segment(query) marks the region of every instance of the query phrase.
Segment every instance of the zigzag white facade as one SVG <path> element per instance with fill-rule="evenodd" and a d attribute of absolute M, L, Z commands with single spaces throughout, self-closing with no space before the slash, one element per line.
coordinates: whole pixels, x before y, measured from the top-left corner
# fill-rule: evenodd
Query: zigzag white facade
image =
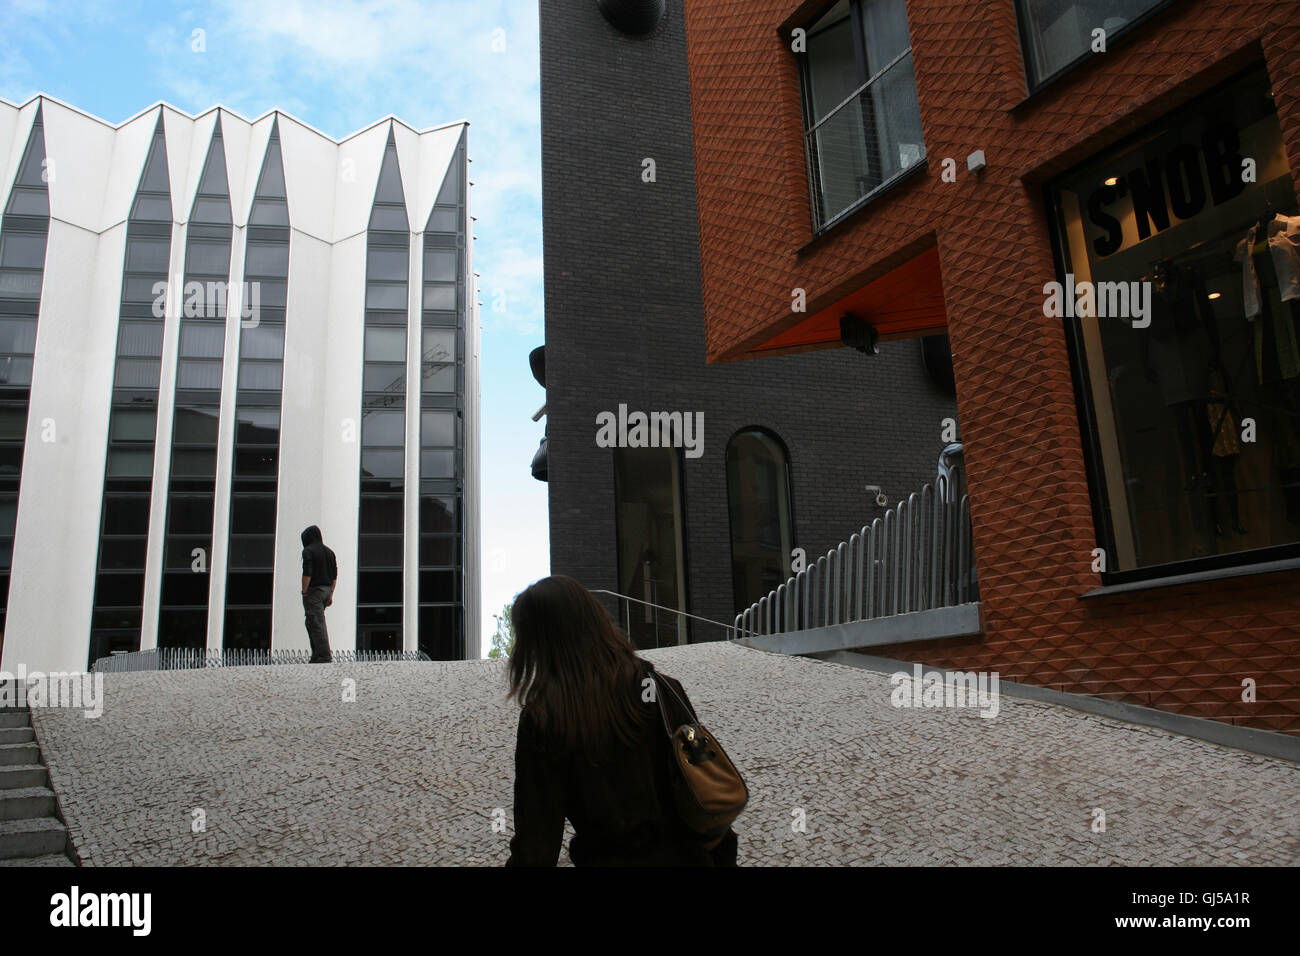
<path fill-rule="evenodd" d="M 349 430 L 361 413 L 367 294 L 367 232 L 390 134 L 395 145 L 410 233 L 406 382 L 421 383 L 422 240 L 431 212 L 449 175 L 464 177 L 466 122 L 418 132 L 390 117 L 338 142 L 279 111 L 249 121 L 220 106 L 194 117 L 159 103 L 116 127 L 42 94 L 20 107 L 0 100 L 0 194 L 8 206 L 39 113 L 45 144 L 49 218 L 4 628 L 0 668 L 72 671 L 86 669 L 101 539 L 101 520 L 129 215 L 161 119 L 172 205 L 169 282 L 183 287 L 189 218 L 219 122 L 234 236 L 230 246 L 230 289 L 242 284 L 248 219 L 274 127 L 278 131 L 290 231 L 275 529 L 272 646 L 308 649 L 300 592 L 300 530 L 316 523 L 337 555 L 341 573 L 327 625 L 334 650 L 357 647 L 359 480 L 362 445 Z M 462 462 L 458 469 L 461 541 L 457 598 L 463 608 L 460 656 L 477 657 L 479 634 L 479 321 L 466 188 L 461 195 L 463 382 L 460 392 Z M 158 646 L 167 503 L 182 301 L 173 295 L 165 307 L 139 648 Z M 208 583 L 207 648 L 223 648 L 237 373 L 242 325 L 233 304 L 225 331 Z M 420 389 L 405 390 L 404 536 L 400 644 L 411 652 L 419 647 Z"/>

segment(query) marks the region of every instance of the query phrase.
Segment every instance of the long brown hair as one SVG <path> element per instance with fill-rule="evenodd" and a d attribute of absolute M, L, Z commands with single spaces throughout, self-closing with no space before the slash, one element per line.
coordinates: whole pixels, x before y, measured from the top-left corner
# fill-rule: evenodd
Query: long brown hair
<path fill-rule="evenodd" d="M 544 738 L 567 752 L 582 752 L 593 758 L 603 754 L 615 742 L 627 746 L 637 739 L 650 710 L 641 701 L 642 663 L 629 639 L 618 629 L 603 606 L 579 581 L 565 575 L 554 575 L 535 582 L 516 597 L 511 612 L 515 641 L 509 660 L 509 696 L 516 698 Z"/>

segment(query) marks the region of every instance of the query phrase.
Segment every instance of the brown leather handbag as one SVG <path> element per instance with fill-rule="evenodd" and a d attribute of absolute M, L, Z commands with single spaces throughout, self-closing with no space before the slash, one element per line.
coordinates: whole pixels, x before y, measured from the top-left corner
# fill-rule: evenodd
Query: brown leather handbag
<path fill-rule="evenodd" d="M 700 837 L 706 848 L 713 848 L 726 836 L 732 824 L 746 806 L 748 799 L 746 784 L 715 737 L 702 725 L 690 707 L 669 683 L 656 672 L 654 677 L 659 690 L 657 697 L 672 756 L 670 775 L 676 808 L 687 828 Z M 666 701 L 669 694 L 676 701 L 686 722 L 678 724 L 670 718 Z"/>

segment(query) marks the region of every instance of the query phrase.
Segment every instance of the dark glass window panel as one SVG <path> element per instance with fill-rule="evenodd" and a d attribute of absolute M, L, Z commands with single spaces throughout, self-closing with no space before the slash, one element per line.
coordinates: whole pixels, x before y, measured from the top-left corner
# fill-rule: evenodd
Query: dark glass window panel
<path fill-rule="evenodd" d="M 15 187 L 11 195 L 8 212 L 15 215 L 47 217 L 49 213 L 48 193 L 42 189 Z"/>
<path fill-rule="evenodd" d="M 1135 19 L 1167 0 L 1071 0 L 1018 0 L 1019 16 L 1026 45 L 1025 56 L 1028 71 L 1035 83 L 1040 82 L 1091 51 L 1094 30 L 1099 28 L 1105 31 L 1108 41 Z"/>
<path fill-rule="evenodd" d="M 278 138 L 278 130 L 273 130 L 272 137 L 269 141 L 266 155 L 256 191 L 258 197 L 286 199 L 287 195 L 285 182 L 283 174 L 281 144 Z"/>
<path fill-rule="evenodd" d="M 404 361 L 406 356 L 406 329 L 393 327 L 365 329 L 365 361 Z"/>
<path fill-rule="evenodd" d="M 192 215 L 192 221 L 198 223 L 226 224 L 231 222 L 231 215 L 229 201 L 222 199 L 196 198 Z"/>
<path fill-rule="evenodd" d="M 187 275 L 198 275 L 223 277 L 228 275 L 229 269 L 230 246 L 228 242 L 191 239 L 188 244 L 186 262 Z"/>
<path fill-rule="evenodd" d="M 129 238 L 127 242 L 126 271 L 131 272 L 149 273 L 166 275 L 169 268 L 170 240 L 164 239 Z"/>
<path fill-rule="evenodd" d="M 367 284 L 366 297 L 366 309 L 373 309 L 401 311 L 406 310 L 408 302 L 407 289 L 405 283 L 393 284 L 385 284 L 372 282 Z"/>
<path fill-rule="evenodd" d="M 437 532 L 455 532 L 459 530 L 457 519 L 457 503 L 455 498 L 437 496 L 420 496 L 420 529 L 422 533 Z"/>
<path fill-rule="evenodd" d="M 0 447 L 0 476 L 16 479 L 21 471 L 23 452 L 23 443 L 2 443 Z"/>
<path fill-rule="evenodd" d="M 168 605 L 206 606 L 208 603 L 210 578 L 208 574 L 177 572 L 168 572 L 163 575 L 161 604 Z"/>
<path fill-rule="evenodd" d="M 433 310 L 454 310 L 458 308 L 457 287 L 453 284 L 427 284 L 424 289 L 423 302 L 423 308 Z"/>
<path fill-rule="evenodd" d="M 160 361 L 156 359 L 123 358 L 116 362 L 115 388 L 156 389 L 159 383 Z"/>
<path fill-rule="evenodd" d="M 136 200 L 131 215 L 132 219 L 164 222 L 172 219 L 171 203 L 168 198 L 139 195 Z"/>
<path fill-rule="evenodd" d="M 27 406 L 10 406 L 0 406 L 0 441 L 9 440 L 24 441 L 27 421 Z"/>
<path fill-rule="evenodd" d="M 43 126 L 34 121 L 24 154 L 23 160 L 16 180 L 17 184 L 45 189 L 45 161 L 46 157 Z"/>
<path fill-rule="evenodd" d="M 150 501 L 147 496 L 123 496 L 107 494 L 104 499 L 103 530 L 105 534 L 118 535 L 128 534 L 147 535 L 148 529 Z M 138 566 L 143 568 L 143 563 Z"/>
<path fill-rule="evenodd" d="M 418 611 L 419 633 L 418 641 L 420 650 L 434 660 L 460 660 L 468 657 L 464 644 L 461 609 L 455 607 L 420 607 Z"/>
<path fill-rule="evenodd" d="M 173 453 L 172 472 L 172 477 L 200 477 L 211 478 L 215 476 L 215 464 L 216 454 L 215 449 L 174 449 Z"/>
<path fill-rule="evenodd" d="M 276 516 L 276 495 L 265 495 L 259 496 L 244 494 L 235 494 L 232 499 L 231 534 L 273 534 L 275 530 Z"/>
<path fill-rule="evenodd" d="M 787 459 L 783 447 L 771 436 L 759 430 L 751 430 L 735 435 L 728 444 L 726 458 L 734 606 L 737 611 L 747 607 L 785 582 L 791 573 L 790 556 L 793 545 Z"/>
<path fill-rule="evenodd" d="M 460 231 L 461 212 L 455 208 L 435 208 L 431 214 L 427 229 L 431 232 L 441 232 L 454 233 Z"/>
<path fill-rule="evenodd" d="M 426 410 L 421 413 L 421 429 L 420 443 L 424 447 L 456 446 L 456 412 L 448 410 Z"/>
<path fill-rule="evenodd" d="M 361 571 L 358 575 L 358 604 L 383 604 L 387 603 L 400 604 L 402 600 L 402 572 L 390 571 Z"/>
<path fill-rule="evenodd" d="M 206 535 L 211 532 L 213 525 L 213 499 L 211 495 L 184 496 L 172 495 L 169 502 L 168 527 L 168 534 L 191 534 Z"/>
<path fill-rule="evenodd" d="M 43 269 L 46 244 L 46 236 L 40 235 L 9 234 L 0 238 L 0 266 L 15 268 Z"/>
<path fill-rule="evenodd" d="M 231 569 L 268 569 L 274 567 L 275 551 L 275 540 L 273 536 L 260 536 L 256 537 L 232 535 L 229 544 L 229 560 Z"/>
<path fill-rule="evenodd" d="M 158 322 L 124 322 L 119 327 L 118 355 L 129 356 L 159 358 L 162 350 L 163 326 Z"/>
<path fill-rule="evenodd" d="M 456 566 L 459 562 L 459 536 L 452 534 L 447 535 L 421 535 L 419 561 L 420 567 Z"/>
<path fill-rule="evenodd" d="M 368 281 L 381 280 L 395 280 L 403 282 L 408 278 L 409 254 L 406 249 L 399 248 L 377 247 L 371 246 L 368 251 L 367 262 L 367 277 Z"/>
<path fill-rule="evenodd" d="M 422 360 L 427 364 L 437 364 L 454 363 L 456 359 L 456 347 L 457 333 L 453 330 L 433 328 L 424 328 L 422 332 Z"/>
<path fill-rule="evenodd" d="M 258 278 L 249 281 L 250 287 L 255 283 L 257 287 L 258 304 L 261 308 L 270 309 L 285 309 L 287 301 L 287 280 L 281 279 Z M 249 311 L 249 304 L 252 300 L 251 290 L 246 302 L 245 311 Z"/>
<path fill-rule="evenodd" d="M 169 193 L 170 183 L 168 172 L 166 148 L 160 120 L 159 128 L 154 137 L 152 142 L 148 159 L 139 188 L 143 191 Z"/>
<path fill-rule="evenodd" d="M 289 226 L 289 218 L 287 204 L 283 202 L 259 200 L 254 202 L 250 216 L 250 224 L 255 225 L 278 226 Z"/>
<path fill-rule="evenodd" d="M 98 573 L 96 580 L 96 604 L 107 607 L 132 608 L 141 605 L 144 588 L 144 574 L 139 572 Z"/>
<path fill-rule="evenodd" d="M 139 303 L 157 304 L 158 317 L 161 318 L 165 307 L 166 291 L 166 280 L 151 276 L 129 276 L 124 277 L 123 290 L 123 301 Z"/>
<path fill-rule="evenodd" d="M 282 386 L 282 368 L 279 362 L 258 362 L 246 359 L 240 368 L 239 388 L 244 389 L 267 391 L 279 391 Z"/>
<path fill-rule="evenodd" d="M 364 414 L 362 421 L 362 441 L 364 446 L 395 446 L 400 447 L 404 445 L 404 412 L 400 409 L 378 411 L 369 411 Z"/>
<path fill-rule="evenodd" d="M 144 449 L 110 448 L 108 455 L 107 475 L 112 478 L 125 477 L 133 477 L 146 478 L 151 477 L 153 464 L 153 449 L 149 447 Z"/>
<path fill-rule="evenodd" d="M 401 535 L 391 536 L 374 536 L 362 534 L 359 540 L 359 566 L 366 568 L 401 567 L 403 563 L 403 539 Z"/>
<path fill-rule="evenodd" d="M 432 394 L 450 394 L 456 392 L 456 365 L 425 365 L 423 372 L 422 392 Z"/>
<path fill-rule="evenodd" d="M 11 539 L 15 532 L 17 508 L 16 499 L 10 495 L 5 495 L 0 500 L 0 538 Z"/>
<path fill-rule="evenodd" d="M 198 572 L 193 570 L 197 557 L 194 553 L 195 549 L 203 549 L 203 567 L 210 569 L 211 563 L 211 546 L 210 537 L 206 535 L 174 536 L 169 534 L 165 539 L 164 550 L 164 569 L 176 571 L 183 571 L 206 580 L 207 572 Z"/>
<path fill-rule="evenodd" d="M 424 273 L 423 278 L 425 282 L 453 282 L 459 277 L 459 253 L 453 250 L 431 249 L 426 249 L 424 253 Z"/>
<path fill-rule="evenodd" d="M 375 203 L 389 203 L 404 204 L 404 197 L 397 151 L 390 131 L 390 138 L 385 150 L 375 196 Z"/>
<path fill-rule="evenodd" d="M 456 590 L 456 583 L 457 571 L 429 571 L 421 570 L 419 574 L 419 603 L 438 603 L 453 602 L 457 600 Z"/>
<path fill-rule="evenodd" d="M 0 270 L 0 297 L 19 299 L 39 299 L 41 293 L 43 277 L 40 272 L 30 271 Z"/>
<path fill-rule="evenodd" d="M 248 241 L 246 250 L 245 273 L 251 275 L 287 275 L 289 260 L 289 248 L 287 243 L 273 243 Z"/>
<path fill-rule="evenodd" d="M 160 612 L 158 635 L 158 646 L 163 647 L 181 647 L 202 648 L 206 646 L 206 631 L 207 617 L 206 608 L 200 610 L 163 608 Z"/>
<path fill-rule="evenodd" d="M 283 354 L 284 330 L 281 326 L 259 324 L 259 326 L 240 328 L 240 355 L 246 358 L 280 360 Z"/>
<path fill-rule="evenodd" d="M 211 358 L 220 359 L 224 351 L 225 328 L 221 325 L 205 323 L 188 322 L 182 324 L 180 352 L 181 356 L 189 358 Z"/>
<path fill-rule="evenodd" d="M 2 319 L 0 323 L 0 354 L 15 355 L 33 355 L 35 346 L 37 325 L 35 319 Z"/>
<path fill-rule="evenodd" d="M 275 477 L 278 469 L 278 449 L 273 447 L 251 448 L 240 447 L 235 450 L 234 474 L 241 477 Z"/>
<path fill-rule="evenodd" d="M 364 476 L 379 478 L 401 478 L 404 474 L 404 456 L 402 451 L 377 451 L 363 448 L 361 455 L 361 469 Z"/>
<path fill-rule="evenodd" d="M 228 575 L 226 598 L 227 603 L 233 605 L 270 605 L 273 595 L 272 574 L 263 572 L 259 573 L 232 573 Z"/>
<path fill-rule="evenodd" d="M 219 390 L 221 386 L 222 364 L 220 360 L 213 361 L 183 360 L 178 363 L 177 387 L 184 389 L 204 389 Z"/>
<path fill-rule="evenodd" d="M 116 407 L 112 410 L 110 426 L 110 441 L 151 441 L 155 439 L 156 426 L 155 409 L 147 406 L 138 408 L 132 407 Z"/>
<path fill-rule="evenodd" d="M 681 491 L 680 452 L 676 449 L 620 449 L 614 449 L 618 577 L 616 592 L 670 609 L 685 610 L 685 570 L 678 558 L 683 552 L 683 507 Z M 660 613 L 647 621 L 642 614 L 634 614 L 624 622 L 635 645 L 640 649 L 683 644 L 688 638 L 686 620 L 680 615 Z"/>
<path fill-rule="evenodd" d="M 357 646 L 359 650 L 380 651 L 399 651 L 403 649 L 400 607 L 387 607 L 383 608 L 358 608 Z M 382 613 L 383 617 L 382 621 L 370 623 L 368 619 Z M 367 619 L 367 623 L 362 623 L 363 616 Z"/>
<path fill-rule="evenodd" d="M 182 406 L 176 409 L 174 425 L 175 441 L 180 444 L 215 444 L 218 438 L 218 410 L 214 408 L 202 410 Z"/>
<path fill-rule="evenodd" d="M 225 648 L 238 649 L 271 649 L 271 629 L 272 615 L 270 609 L 230 608 L 226 613 L 223 639 Z"/>
<path fill-rule="evenodd" d="M 421 456 L 421 478 L 454 478 L 456 473 L 455 464 L 455 453 L 451 451 L 422 451 Z"/>
<path fill-rule="evenodd" d="M 385 497 L 363 496 L 360 503 L 359 529 L 361 534 L 402 534 L 404 527 L 404 503 L 402 497 Z"/>
<path fill-rule="evenodd" d="M 11 537 L 7 539 L 0 539 L 0 568 L 7 573 L 11 567 L 12 563 L 13 541 Z M 6 573 L 4 577 L 4 592 L 7 598 L 7 592 L 8 578 Z"/>
<path fill-rule="evenodd" d="M 373 208 L 369 226 L 370 230 L 386 231 L 409 232 L 410 224 L 405 210 L 401 207 L 377 206 Z"/>
<path fill-rule="evenodd" d="M 142 537 L 124 539 L 104 538 L 101 547 L 100 567 L 104 570 L 139 570 L 143 568 L 147 549 L 147 539 Z"/>
<path fill-rule="evenodd" d="M 448 205 L 453 205 L 462 201 L 462 169 L 458 160 L 459 154 L 453 159 L 449 167 L 436 200 L 437 205 L 441 206 Z"/>
<path fill-rule="evenodd" d="M 218 121 L 209 149 L 198 191 L 200 195 L 223 196 L 229 193 L 226 163 L 221 128 Z"/>
<path fill-rule="evenodd" d="M 399 396 L 404 393 L 405 381 L 405 367 L 398 365 L 373 365 L 367 364 L 363 372 L 363 390 L 367 392 L 388 392 L 395 393 Z"/>
<path fill-rule="evenodd" d="M 241 444 L 278 444 L 279 430 L 279 409 L 241 406 L 237 413 L 236 432 L 236 441 Z"/>
<path fill-rule="evenodd" d="M 113 629 L 134 630 L 138 632 L 141 626 L 142 611 L 138 608 L 117 608 L 107 607 L 103 610 L 95 610 L 92 619 L 92 628 L 96 630 Z M 97 594 L 97 604 L 106 603 Z M 141 594 L 143 585 L 141 578 Z"/>

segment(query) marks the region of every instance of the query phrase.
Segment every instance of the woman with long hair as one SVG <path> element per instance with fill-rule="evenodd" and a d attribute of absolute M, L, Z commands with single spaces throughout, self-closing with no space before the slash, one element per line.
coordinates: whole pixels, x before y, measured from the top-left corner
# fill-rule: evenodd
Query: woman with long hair
<path fill-rule="evenodd" d="M 733 830 L 711 851 L 682 823 L 675 810 L 671 789 L 669 745 L 652 692 L 654 666 L 641 658 L 595 597 L 576 579 L 557 575 L 538 580 L 516 597 L 511 613 L 515 642 L 508 666 L 509 695 L 521 704 L 516 751 L 514 835 L 508 865 L 556 865 L 562 844 L 565 818 L 575 827 L 568 854 L 575 865 L 735 865 L 736 837 Z M 660 675 L 689 703 L 679 682 Z"/>

